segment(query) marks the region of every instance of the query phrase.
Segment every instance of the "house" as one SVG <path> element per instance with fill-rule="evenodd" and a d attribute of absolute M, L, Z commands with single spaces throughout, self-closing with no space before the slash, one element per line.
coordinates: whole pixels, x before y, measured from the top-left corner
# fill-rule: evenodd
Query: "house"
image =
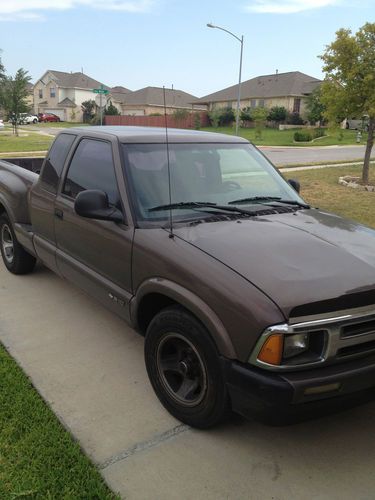
<path fill-rule="evenodd" d="M 298 71 L 259 76 L 246 81 L 241 84 L 241 93 L 240 108 L 253 107 L 263 107 L 270 108 L 276 106 L 282 106 L 286 108 L 288 112 L 294 112 L 304 116 L 307 96 L 311 94 L 314 89 L 321 84 L 321 80 L 305 74 Z M 194 101 L 194 104 L 205 105 L 211 110 L 224 107 L 229 107 L 236 108 L 237 104 L 238 88 L 238 84 L 205 96 Z"/>
<path fill-rule="evenodd" d="M 28 82 L 27 85 L 27 95 L 25 101 L 30 110 L 34 111 L 34 86 L 32 83 Z"/>
<path fill-rule="evenodd" d="M 118 92 L 116 89 L 121 89 L 121 87 L 116 87 L 111 90 L 110 98 L 122 115 L 131 115 L 142 116 L 156 114 L 164 114 L 164 95 L 163 88 L 149 86 L 133 92 L 127 90 Z M 192 102 L 198 98 L 181 90 L 173 89 L 165 89 L 166 112 L 169 114 L 173 113 L 177 110 L 181 110 L 192 111 L 193 107 Z M 201 111 L 207 109 L 204 104 L 194 105 L 194 110 L 199 110 Z"/>
<path fill-rule="evenodd" d="M 80 105 L 85 101 L 94 99 L 95 95 L 92 89 L 99 88 L 102 84 L 105 89 L 110 89 L 96 80 L 81 72 L 70 73 L 52 70 L 47 70 L 39 80 L 34 84 L 34 109 L 35 113 L 54 113 L 64 121 L 81 122 L 83 119 L 83 113 Z"/>

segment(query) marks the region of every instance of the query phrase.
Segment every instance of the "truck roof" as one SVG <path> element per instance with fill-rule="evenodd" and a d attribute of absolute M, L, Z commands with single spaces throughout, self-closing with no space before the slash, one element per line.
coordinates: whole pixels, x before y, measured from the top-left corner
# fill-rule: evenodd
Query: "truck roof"
<path fill-rule="evenodd" d="M 125 126 L 90 126 L 88 127 L 78 127 L 64 130 L 65 133 L 73 132 L 82 135 L 92 135 L 98 137 L 102 137 L 110 135 L 118 137 L 120 142 L 137 143 L 166 143 L 166 129 L 163 127 L 147 127 Z M 183 129 L 168 128 L 168 139 L 170 143 L 248 143 L 247 140 L 240 137 L 217 133 Z"/>

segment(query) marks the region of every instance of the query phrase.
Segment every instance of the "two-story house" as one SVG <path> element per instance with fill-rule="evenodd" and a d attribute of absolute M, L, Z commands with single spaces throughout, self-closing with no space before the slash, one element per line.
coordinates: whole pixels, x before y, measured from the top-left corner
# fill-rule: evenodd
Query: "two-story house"
<path fill-rule="evenodd" d="M 103 84 L 81 72 L 70 73 L 52 70 L 47 70 L 39 80 L 34 84 L 34 109 L 35 113 L 53 113 L 60 117 L 61 121 L 82 122 L 83 116 L 81 105 L 84 101 L 95 99 L 94 88 L 99 88 Z M 108 87 L 104 85 L 104 88 L 108 89 Z"/>

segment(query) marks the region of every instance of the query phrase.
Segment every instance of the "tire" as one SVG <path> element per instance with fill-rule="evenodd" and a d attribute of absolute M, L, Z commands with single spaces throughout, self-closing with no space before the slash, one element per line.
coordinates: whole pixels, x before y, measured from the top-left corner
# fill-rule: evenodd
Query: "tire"
<path fill-rule="evenodd" d="M 38 121 L 39 120 L 35 119 L 33 121 L 34 124 L 38 123 Z"/>
<path fill-rule="evenodd" d="M 20 275 L 30 273 L 34 268 L 36 260 L 32 255 L 25 251 L 23 247 L 19 243 L 16 238 L 13 228 L 7 215 L 5 214 L 0 216 L 0 246 L 2 258 L 7 269 L 14 274 Z"/>
<path fill-rule="evenodd" d="M 156 315 L 148 327 L 145 342 L 145 362 L 149 378 L 155 392 L 163 406 L 175 417 L 186 424 L 201 429 L 212 427 L 224 419 L 229 412 L 229 399 L 220 365 L 220 361 L 216 347 L 205 328 L 192 314 L 180 307 L 175 306 L 166 308 Z"/>

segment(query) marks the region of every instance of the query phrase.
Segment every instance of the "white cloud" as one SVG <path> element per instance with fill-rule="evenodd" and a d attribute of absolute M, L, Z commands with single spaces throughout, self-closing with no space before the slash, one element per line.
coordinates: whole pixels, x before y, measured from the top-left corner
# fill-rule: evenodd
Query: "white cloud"
<path fill-rule="evenodd" d="M 0 0 L 0 21 L 31 21 L 44 19 L 44 14 L 49 11 L 61 11 L 73 9 L 84 6 L 85 7 L 98 10 L 105 10 L 120 11 L 134 13 L 142 13 L 150 11 L 155 0 L 51 0 Z"/>
<path fill-rule="evenodd" d="M 338 4 L 340 0 L 255 0 L 250 5 L 246 6 L 246 10 L 259 13 L 288 14 L 302 12 L 308 10 L 317 9 Z"/>

